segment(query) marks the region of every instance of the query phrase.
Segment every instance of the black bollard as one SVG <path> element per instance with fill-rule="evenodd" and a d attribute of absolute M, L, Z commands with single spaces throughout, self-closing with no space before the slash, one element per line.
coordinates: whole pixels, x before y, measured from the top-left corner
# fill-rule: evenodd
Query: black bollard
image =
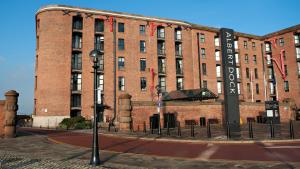
<path fill-rule="evenodd" d="M 191 126 L 191 137 L 194 137 L 194 123 L 192 123 Z"/>
<path fill-rule="evenodd" d="M 211 138 L 211 134 L 210 121 L 208 121 L 207 128 L 207 137 L 210 138 Z"/>
<path fill-rule="evenodd" d="M 144 120 L 144 125 L 143 132 L 146 133 L 147 132 L 146 127 L 146 122 Z"/>
<path fill-rule="evenodd" d="M 228 121 L 226 124 L 227 128 L 227 133 L 226 131 L 227 137 L 227 139 L 230 139 L 231 137 L 230 129 L 230 125 Z"/>
<path fill-rule="evenodd" d="M 253 139 L 253 132 L 252 121 L 249 121 L 249 138 Z"/>
<path fill-rule="evenodd" d="M 170 135 L 169 122 L 167 122 L 167 135 Z"/>
<path fill-rule="evenodd" d="M 151 134 L 153 134 L 153 121 L 151 117 L 150 126 L 151 130 Z"/>
<path fill-rule="evenodd" d="M 274 127 L 272 119 L 270 122 L 270 132 L 271 138 L 274 138 Z"/>
<path fill-rule="evenodd" d="M 290 133 L 290 138 L 293 139 L 294 139 L 294 132 L 293 123 L 291 119 L 290 121 L 290 126 L 289 124 L 290 131 L 289 129 Z"/>
<path fill-rule="evenodd" d="M 110 132 L 111 128 L 111 123 L 109 121 L 108 132 Z"/>
<path fill-rule="evenodd" d="M 178 136 L 181 136 L 181 128 L 179 120 L 178 122 L 178 134 L 177 132 Z"/>

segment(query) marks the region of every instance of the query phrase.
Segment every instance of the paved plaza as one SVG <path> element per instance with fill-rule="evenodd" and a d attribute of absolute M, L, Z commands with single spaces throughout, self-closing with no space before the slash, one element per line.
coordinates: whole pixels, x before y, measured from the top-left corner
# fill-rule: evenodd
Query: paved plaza
<path fill-rule="evenodd" d="M 132 169 L 137 168 L 202 168 L 206 169 L 213 168 L 225 169 L 228 168 L 270 168 L 274 169 L 289 168 L 300 168 L 300 164 L 297 158 L 289 160 L 279 153 L 274 153 L 272 149 L 268 150 L 270 157 L 275 155 L 276 159 L 272 161 L 268 160 L 252 161 L 254 160 L 231 160 L 221 159 L 222 155 L 217 159 L 210 158 L 217 149 L 222 147 L 214 144 L 202 144 L 203 149 L 196 150 L 186 149 L 185 155 L 180 155 L 183 151 L 178 144 L 179 152 L 172 157 L 167 154 L 149 154 L 149 149 L 142 145 L 142 141 L 131 142 L 127 139 L 128 144 L 135 144 L 136 148 L 128 146 L 123 138 L 111 137 L 104 137 L 100 135 L 100 142 L 112 142 L 108 148 L 108 143 L 100 144 L 101 149 L 106 149 L 100 151 L 100 157 L 103 164 L 96 168 L 128 168 Z M 21 168 L 41 168 L 45 169 L 50 168 L 94 168 L 89 165 L 89 160 L 91 155 L 90 145 L 83 146 L 67 144 L 60 142 L 64 140 L 55 139 L 63 137 L 73 139 L 73 143 L 80 143 L 85 145 L 87 141 L 81 138 L 90 139 L 88 134 L 79 133 L 81 139 L 72 136 L 78 136 L 78 133 L 36 129 L 18 129 L 18 138 L 10 139 L 0 139 L 0 168 L 10 169 Z M 154 141 L 152 145 L 156 145 L 161 149 L 160 153 L 169 152 L 175 152 L 167 146 L 163 147 Z M 283 150 L 292 153 L 299 153 L 299 145 L 294 145 L 295 150 L 287 149 Z M 118 151 L 121 147 L 129 150 L 126 152 Z M 198 144 L 188 144 L 188 145 L 197 147 Z M 198 151 L 198 156 L 194 157 L 194 153 Z M 121 140 L 116 143 L 116 139 Z M 138 150 L 140 152 L 133 153 Z"/>

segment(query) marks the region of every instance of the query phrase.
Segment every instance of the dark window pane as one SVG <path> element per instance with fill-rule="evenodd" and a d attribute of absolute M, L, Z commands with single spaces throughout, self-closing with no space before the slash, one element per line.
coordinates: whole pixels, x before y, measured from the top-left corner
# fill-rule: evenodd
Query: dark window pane
<path fill-rule="evenodd" d="M 124 23 L 118 23 L 118 32 L 124 32 Z"/>

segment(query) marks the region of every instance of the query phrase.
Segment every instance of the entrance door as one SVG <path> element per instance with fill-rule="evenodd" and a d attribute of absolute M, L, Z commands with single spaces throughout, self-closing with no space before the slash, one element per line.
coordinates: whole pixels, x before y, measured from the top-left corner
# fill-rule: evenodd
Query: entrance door
<path fill-rule="evenodd" d="M 152 117 L 151 115 L 149 121 L 150 119 L 150 125 L 151 125 L 153 129 L 158 129 L 159 117 L 159 115 L 158 114 L 154 114 Z"/>
<path fill-rule="evenodd" d="M 176 117 L 174 113 L 165 113 L 164 116 L 164 128 L 167 128 L 167 122 L 169 122 L 169 128 L 175 128 L 176 124 Z"/>

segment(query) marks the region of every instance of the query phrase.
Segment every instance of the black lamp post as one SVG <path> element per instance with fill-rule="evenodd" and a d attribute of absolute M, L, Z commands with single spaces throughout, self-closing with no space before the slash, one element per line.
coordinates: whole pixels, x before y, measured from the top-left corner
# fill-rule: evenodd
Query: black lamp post
<path fill-rule="evenodd" d="M 99 151 L 98 136 L 98 131 L 97 118 L 98 120 L 97 113 L 97 89 L 98 85 L 97 78 L 97 71 L 99 67 L 98 62 L 100 56 L 104 54 L 100 51 L 95 49 L 91 51 L 89 55 L 91 60 L 93 61 L 94 77 L 94 108 L 93 113 L 94 117 L 93 132 L 93 141 L 92 150 L 92 154 L 90 162 L 90 165 L 96 166 L 100 165 Z M 101 99 L 101 106 L 102 104 L 102 97 Z"/>
<path fill-rule="evenodd" d="M 160 85 L 158 85 L 155 87 L 157 91 L 157 101 L 158 99 L 157 104 L 158 118 L 158 134 L 161 135 L 161 131 L 160 116 L 160 106 L 161 102 L 160 97 L 161 93 L 161 89 Z"/>

